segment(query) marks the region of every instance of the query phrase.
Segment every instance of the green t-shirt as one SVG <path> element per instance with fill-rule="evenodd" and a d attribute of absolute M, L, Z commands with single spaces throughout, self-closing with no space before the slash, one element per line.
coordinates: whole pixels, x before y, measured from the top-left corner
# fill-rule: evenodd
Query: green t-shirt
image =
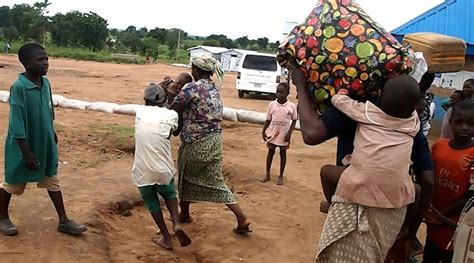
<path fill-rule="evenodd" d="M 23 74 L 20 74 L 18 79 L 11 88 L 9 102 L 10 106 L 9 125 L 5 148 L 5 182 L 9 184 L 15 184 L 31 182 L 38 182 L 42 180 L 44 176 L 53 176 L 57 175 L 58 161 L 57 147 L 54 138 L 54 129 L 53 125 L 54 115 L 54 111 L 49 80 L 45 77 L 42 77 L 42 85 L 39 87 L 26 78 Z M 17 142 L 17 139 L 26 139 L 26 142 L 30 149 L 37 157 L 39 164 L 39 170 L 30 170 L 25 167 L 23 156 Z"/>

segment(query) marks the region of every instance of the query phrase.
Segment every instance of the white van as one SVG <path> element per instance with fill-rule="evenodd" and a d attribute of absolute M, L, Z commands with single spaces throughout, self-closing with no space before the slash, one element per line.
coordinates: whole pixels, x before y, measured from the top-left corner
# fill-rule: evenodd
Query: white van
<path fill-rule="evenodd" d="M 276 93 L 276 86 L 280 83 L 282 75 L 282 71 L 280 66 L 276 59 L 275 55 L 260 53 L 248 53 L 243 55 L 240 61 L 237 74 L 236 86 L 238 93 L 238 97 L 243 98 L 247 94 L 262 94 L 274 97 Z"/>

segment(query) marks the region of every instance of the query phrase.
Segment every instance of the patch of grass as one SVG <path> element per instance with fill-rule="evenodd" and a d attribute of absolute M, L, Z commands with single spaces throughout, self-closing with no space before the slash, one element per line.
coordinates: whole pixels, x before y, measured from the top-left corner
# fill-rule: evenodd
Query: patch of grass
<path fill-rule="evenodd" d="M 54 57 L 59 57 L 80 60 L 103 62 L 121 63 L 128 64 L 145 64 L 145 58 L 139 55 L 137 59 L 133 59 L 117 56 L 113 56 L 111 51 L 104 50 L 95 52 L 88 49 L 82 48 L 61 47 L 49 44 L 48 43 L 45 47 L 49 56 Z M 180 48 L 179 58 L 175 57 L 176 49 L 170 50 L 167 45 L 159 45 L 158 62 L 167 64 L 178 63 L 186 64 L 189 63 L 189 52 L 184 48 Z M 11 53 L 13 54 L 17 53 L 23 42 L 16 41 L 11 43 Z"/>
<path fill-rule="evenodd" d="M 129 153 L 134 153 L 134 127 L 132 127 L 116 124 L 93 124 L 89 126 L 92 131 L 92 135 L 101 139 L 102 143 L 101 144 L 105 147 L 109 146 L 115 149 L 111 150 L 117 150 Z M 106 151 L 106 149 L 102 149 L 102 153 Z"/>
<path fill-rule="evenodd" d="M 53 45 L 46 45 L 45 47 L 49 56 L 54 57 L 59 57 L 72 59 L 93 61 L 102 62 L 129 63 L 127 64 L 144 64 L 145 62 L 144 57 L 139 57 L 139 59 L 134 60 L 112 56 L 111 52 L 105 50 L 96 52 L 83 48 L 60 47 Z M 19 42 L 13 42 L 11 45 L 11 53 L 16 54 L 21 45 L 25 43 Z"/>

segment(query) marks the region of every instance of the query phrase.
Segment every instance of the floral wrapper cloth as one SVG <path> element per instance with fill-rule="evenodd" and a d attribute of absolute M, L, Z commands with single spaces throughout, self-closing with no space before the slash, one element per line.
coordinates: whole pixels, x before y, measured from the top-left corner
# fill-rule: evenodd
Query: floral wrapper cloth
<path fill-rule="evenodd" d="M 292 64 L 297 64 L 305 74 L 310 91 L 319 107 L 319 111 L 324 111 L 325 104 L 330 103 L 330 98 L 341 89 L 346 89 L 352 98 L 365 99 L 371 95 L 376 95 L 387 79 L 410 72 L 412 67 L 408 47 L 404 47 L 390 34 L 368 16 L 354 0 L 319 0 L 317 5 L 303 23 L 297 26 L 289 33 L 287 38 L 278 49 L 277 61 L 284 67 L 291 68 Z"/>

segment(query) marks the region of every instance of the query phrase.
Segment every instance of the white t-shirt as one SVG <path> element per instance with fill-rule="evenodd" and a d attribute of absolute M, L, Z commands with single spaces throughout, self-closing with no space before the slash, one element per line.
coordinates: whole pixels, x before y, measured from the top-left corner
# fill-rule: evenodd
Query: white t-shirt
<path fill-rule="evenodd" d="M 178 115 L 175 111 L 164 108 L 149 106 L 138 108 L 136 113 L 135 126 L 135 156 L 132 171 L 132 179 L 134 184 L 138 187 L 153 185 L 157 184 L 162 185 L 168 185 L 176 172 L 172 158 L 170 140 L 171 132 L 177 128 L 178 124 Z"/>

